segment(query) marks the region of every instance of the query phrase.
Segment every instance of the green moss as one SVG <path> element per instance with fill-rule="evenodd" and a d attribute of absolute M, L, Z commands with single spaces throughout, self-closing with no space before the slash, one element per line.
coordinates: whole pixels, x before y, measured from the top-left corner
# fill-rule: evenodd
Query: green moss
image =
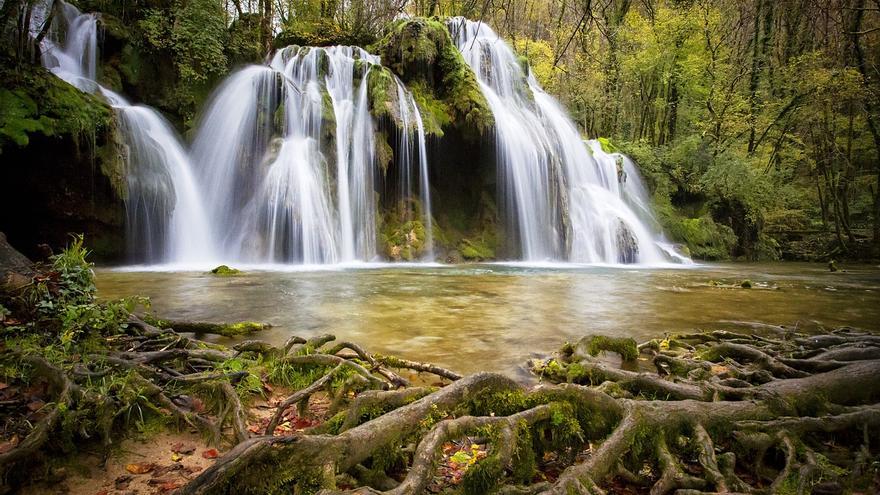
<path fill-rule="evenodd" d="M 639 352 L 635 340 L 631 338 L 617 337 L 611 337 L 599 335 L 594 335 L 583 338 L 579 344 L 585 346 L 587 352 L 592 356 L 597 356 L 600 352 L 607 351 L 616 353 L 622 357 L 624 361 L 631 361 L 638 358 Z"/>
<path fill-rule="evenodd" d="M 373 116 L 377 118 L 384 117 L 394 119 L 394 109 L 396 105 L 397 96 L 392 74 L 389 70 L 383 67 L 372 67 L 368 74 L 368 94 L 370 105 L 370 111 Z"/>
<path fill-rule="evenodd" d="M 467 412 L 473 415 L 482 416 L 492 415 L 501 416 L 507 416 L 523 410 L 529 405 L 528 398 L 522 391 L 516 390 L 510 391 L 482 391 L 475 394 L 469 399 L 466 406 Z"/>
<path fill-rule="evenodd" d="M 743 280 L 740 285 L 740 287 L 747 289 L 749 289 L 753 286 L 751 281 L 749 280 Z"/>
<path fill-rule="evenodd" d="M 461 483 L 464 495 L 483 495 L 491 492 L 503 479 L 505 472 L 505 467 L 501 462 L 498 455 L 491 455 L 470 466 L 462 477 Z"/>
<path fill-rule="evenodd" d="M 394 152 L 388 141 L 388 136 L 383 131 L 376 131 L 375 136 L 375 159 L 377 164 L 380 168 L 383 175 L 387 174 L 389 168 L 393 162 L 394 158 Z"/>
<path fill-rule="evenodd" d="M 516 444 L 512 462 L 511 478 L 518 483 L 525 484 L 531 482 L 537 470 L 537 463 L 535 451 L 533 447 L 533 439 L 531 430 L 523 420 L 516 428 Z"/>
<path fill-rule="evenodd" d="M 210 273 L 215 275 L 224 276 L 231 276 L 240 274 L 241 272 L 240 270 L 232 268 L 226 265 L 219 265 L 219 266 L 211 270 Z"/>
<path fill-rule="evenodd" d="M 482 237 L 475 239 L 462 239 L 458 246 L 461 256 L 466 260 L 474 260 L 478 261 L 495 259 L 495 248 L 496 240 L 494 235 L 492 236 Z"/>
<path fill-rule="evenodd" d="M 146 314 L 141 318 L 148 324 L 164 329 L 172 328 L 179 332 L 204 333 L 226 336 L 238 336 L 245 335 L 271 328 L 271 324 L 248 321 L 229 323 L 220 323 L 189 321 L 177 321 L 157 318 L 151 314 Z"/>
<path fill-rule="evenodd" d="M 449 107 L 446 102 L 438 99 L 435 96 L 425 84 L 421 82 L 417 82 L 408 86 L 414 99 L 419 107 L 423 122 L 426 134 L 441 137 L 443 136 L 443 128 L 452 124 Z"/>
<path fill-rule="evenodd" d="M 408 220 L 400 223 L 396 221 L 397 214 L 389 214 L 383 223 L 381 229 L 381 238 L 385 255 L 390 259 L 396 261 L 412 261 L 418 259 L 424 254 L 426 247 L 426 229 L 420 220 Z M 420 208 L 415 207 L 412 216 L 420 217 Z"/>
<path fill-rule="evenodd" d="M 435 19 L 415 18 L 397 21 L 388 27 L 386 35 L 370 49 L 381 56 L 384 64 L 396 73 L 410 88 L 414 88 L 414 96 L 423 112 L 428 115 L 428 120 L 433 132 L 450 124 L 460 127 L 464 135 L 475 138 L 492 129 L 494 118 L 472 71 L 456 48 L 444 23 Z"/>
<path fill-rule="evenodd" d="M 37 133 L 52 137 L 70 135 L 78 142 L 94 142 L 97 135 L 107 132 L 112 132 L 113 114 L 109 106 L 94 96 L 84 93 L 40 67 L 27 66 L 19 70 L 0 68 L 0 79 L 3 83 L 0 93 L 0 153 L 5 145 L 27 146 L 31 135 Z"/>
<path fill-rule="evenodd" d="M 701 259 L 716 260 L 729 259 L 731 252 L 737 244 L 737 238 L 733 231 L 730 227 L 716 223 L 709 215 L 697 218 L 685 218 L 671 212 L 671 208 L 659 208 L 658 213 L 665 231 L 676 241 L 685 243 L 692 256 Z"/>
<path fill-rule="evenodd" d="M 600 137 L 596 139 L 605 153 L 615 153 L 619 151 L 617 147 L 611 143 L 607 137 Z"/>

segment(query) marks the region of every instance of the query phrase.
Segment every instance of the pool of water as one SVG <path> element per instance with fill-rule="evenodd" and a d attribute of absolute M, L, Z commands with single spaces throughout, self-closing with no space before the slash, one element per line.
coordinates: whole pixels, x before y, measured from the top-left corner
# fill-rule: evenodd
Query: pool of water
<path fill-rule="evenodd" d="M 280 345 L 293 333 L 305 337 L 326 333 L 359 343 L 374 353 L 393 353 L 409 359 L 433 362 L 464 373 L 482 370 L 517 372 L 529 357 L 551 353 L 563 343 L 591 333 L 634 337 L 639 342 L 671 332 L 718 329 L 751 329 L 772 324 L 809 331 L 846 325 L 880 331 L 880 266 L 842 266 L 842 271 L 832 273 L 822 264 L 790 263 L 746 264 L 701 264 L 686 268 L 653 268 L 496 264 L 454 265 L 375 265 L 329 269 L 294 269 L 290 267 L 251 267 L 236 277 L 219 277 L 200 271 L 182 271 L 172 268 L 98 268 L 97 283 L 101 297 L 113 298 L 136 294 L 151 297 L 154 312 L 166 318 L 218 321 L 254 320 L 272 323 L 275 327 L 252 337 Z M 751 290 L 738 287 L 744 279 L 752 282 Z"/>

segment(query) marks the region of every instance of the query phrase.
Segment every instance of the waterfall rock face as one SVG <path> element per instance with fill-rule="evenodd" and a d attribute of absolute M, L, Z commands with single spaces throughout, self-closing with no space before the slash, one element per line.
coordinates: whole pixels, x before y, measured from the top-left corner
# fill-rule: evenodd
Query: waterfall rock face
<path fill-rule="evenodd" d="M 183 144 L 171 125 L 151 107 L 130 104 L 123 96 L 95 82 L 98 65 L 97 18 L 64 3 L 43 45 L 43 64 L 55 74 L 84 93 L 101 96 L 115 112 L 117 157 L 123 164 L 116 190 L 125 205 L 125 236 L 130 261 L 141 263 L 215 264 L 219 262 L 327 264 L 380 260 L 433 261 L 438 254 L 450 259 L 501 259 L 601 263 L 653 263 L 668 260 L 657 244 L 662 239 L 650 210 L 647 192 L 633 163 L 621 154 L 607 152 L 598 141 L 583 141 L 567 114 L 488 26 L 458 18 L 447 21 L 412 19 L 394 22 L 376 47 L 389 63 L 357 46 L 288 47 L 275 51 L 264 65 L 250 65 L 230 75 L 216 90 L 201 115 L 192 145 Z"/>

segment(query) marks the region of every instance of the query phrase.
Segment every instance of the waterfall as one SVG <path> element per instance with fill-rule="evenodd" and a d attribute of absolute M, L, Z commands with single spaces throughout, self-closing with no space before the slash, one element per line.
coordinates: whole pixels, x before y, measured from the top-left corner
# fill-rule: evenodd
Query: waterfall
<path fill-rule="evenodd" d="M 319 264 L 372 260 L 377 257 L 377 206 L 374 124 L 369 112 L 368 75 L 381 61 L 359 47 L 336 46 L 323 48 L 290 46 L 276 52 L 265 66 L 249 66 L 230 76 L 216 91 L 201 118 L 192 151 L 206 195 L 214 231 L 222 233 L 218 243 L 224 259 L 260 262 L 289 262 Z M 430 230 L 430 205 L 424 125 L 411 93 L 397 80 L 402 123 L 397 165 L 408 174 L 418 156 L 419 191 L 426 217 L 426 229 Z M 415 189 L 408 186 L 403 197 L 414 197 Z"/>
<path fill-rule="evenodd" d="M 57 76 L 72 85 L 85 92 L 94 93 L 97 89 L 96 79 L 97 65 L 97 17 L 93 14 L 82 14 L 76 7 L 61 1 L 58 7 L 62 23 L 54 23 L 50 28 L 49 35 L 42 42 L 42 64 Z M 50 5 L 46 3 L 41 3 L 35 7 L 35 14 L 32 18 L 31 33 L 36 34 L 48 18 Z"/>
<path fill-rule="evenodd" d="M 659 263 L 669 260 L 658 245 L 663 237 L 654 226 L 647 194 L 636 169 L 625 156 L 615 153 L 605 153 L 597 142 L 585 143 L 574 124 L 556 100 L 545 92 L 531 73 L 524 70 L 512 49 L 487 25 L 462 18 L 453 18 L 448 21 L 449 29 L 460 52 L 475 74 L 496 120 L 495 141 L 498 164 L 500 205 L 507 222 L 509 233 L 517 240 L 521 258 L 530 261 L 553 260 L 594 263 Z"/>
<path fill-rule="evenodd" d="M 152 263 L 166 261 L 187 262 L 209 261 L 214 258 L 209 226 L 187 154 L 170 124 L 156 111 L 144 105 L 132 105 L 121 96 L 97 83 L 97 17 L 93 14 L 83 14 L 72 5 L 60 1 L 61 23 L 54 23 L 42 44 L 42 64 L 60 78 L 86 92 L 103 95 L 116 113 L 118 126 L 124 143 L 123 156 L 126 168 L 127 192 L 125 199 L 126 213 L 126 240 L 130 258 L 134 261 Z M 48 16 L 47 7 L 44 3 L 32 24 L 32 29 L 43 24 Z"/>
<path fill-rule="evenodd" d="M 397 165 L 400 172 L 398 197 L 405 199 L 415 197 L 414 180 L 418 181 L 418 189 L 421 200 L 422 223 L 425 229 L 425 239 L 426 249 L 423 258 L 432 261 L 434 257 L 433 250 L 433 230 L 426 142 L 423 119 L 413 96 L 399 80 L 395 80 L 399 105 L 399 117 L 401 122 L 398 134 L 398 152 Z M 414 156 L 418 157 L 418 166 L 414 164 Z M 405 204 L 405 208 L 410 209 L 411 205 Z"/>
<path fill-rule="evenodd" d="M 150 107 L 129 104 L 123 97 L 97 84 L 97 18 L 61 1 L 57 17 L 43 43 L 43 64 L 59 77 L 83 91 L 103 96 L 116 111 L 126 170 L 126 237 L 131 260 L 141 262 L 203 263 L 216 261 L 327 264 L 377 259 L 378 214 L 375 124 L 370 112 L 368 77 L 372 70 L 382 70 L 379 58 L 358 47 L 288 47 L 277 51 L 263 66 L 249 66 L 230 75 L 218 88 L 200 117 L 196 136 L 188 153 L 170 124 Z M 495 141 L 499 180 L 499 204 L 509 237 L 518 246 L 519 258 L 528 261 L 558 260 L 593 263 L 654 263 L 682 257 L 664 243 L 636 166 L 622 154 L 605 152 L 598 141 L 584 141 L 561 105 L 541 88 L 532 74 L 523 69 L 513 51 L 486 25 L 455 17 L 448 24 L 461 53 L 474 72 L 496 120 Z M 396 191 L 405 221 L 420 220 L 425 231 L 424 260 L 433 260 L 433 226 L 425 125 L 413 95 L 398 78 L 392 77 L 397 107 L 392 118 L 397 132 L 395 144 Z M 48 2 L 37 6 L 31 29 L 38 33 L 48 16 Z"/>

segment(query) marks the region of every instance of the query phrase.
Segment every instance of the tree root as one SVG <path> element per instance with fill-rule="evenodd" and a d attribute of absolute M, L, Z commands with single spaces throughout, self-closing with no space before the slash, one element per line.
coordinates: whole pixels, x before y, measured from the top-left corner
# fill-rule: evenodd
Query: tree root
<path fill-rule="evenodd" d="M 155 407 L 206 433 L 214 443 L 227 442 L 233 448 L 181 489 L 181 494 L 260 493 L 292 490 L 296 493 L 421 494 L 438 479 L 438 464 L 449 462 L 447 449 L 477 443 L 483 455 L 458 466 L 463 493 L 548 494 L 607 493 L 622 483 L 640 486 L 654 494 L 810 492 L 818 479 L 831 479 L 857 487 L 858 479 L 838 476 L 846 465 L 828 452 L 829 440 L 859 443 L 850 450 L 863 461 L 875 455 L 880 424 L 880 360 L 873 349 L 880 348 L 879 338 L 847 331 L 817 337 L 783 333 L 771 338 L 727 332 L 675 336 L 647 345 L 589 339 L 564 347 L 556 357 L 531 364 L 543 383 L 529 388 L 500 374 L 480 373 L 464 377 L 438 366 L 371 354 L 359 345 L 324 335 L 309 339 L 293 337 L 281 348 L 253 340 L 241 344 L 232 352 L 132 319 L 131 333 L 114 338 L 111 353 L 89 356 L 65 370 L 33 356 L 29 363 L 51 382 L 57 404 L 18 447 L 0 456 L 0 468 L 7 470 L 39 452 L 59 425 L 61 410 L 92 399 L 85 384 L 122 374 Z M 247 405 L 242 390 L 268 375 L 257 363 L 270 363 L 276 373 L 298 373 L 298 387 L 275 409 L 262 436 L 252 436 L 247 429 Z M 324 423 L 296 433 L 276 434 L 286 411 L 327 390 L 331 416 Z M 619 370 L 598 356 L 608 350 L 629 355 L 634 348 L 653 362 L 656 373 Z M 433 374 L 451 382 L 440 388 L 410 387 L 390 369 L 405 369 Z M 201 394 L 207 404 L 205 411 L 189 406 L 184 398 Z M 559 475 L 542 481 L 534 473 L 552 469 Z M 212 403 L 203 390 L 216 392 Z"/>

